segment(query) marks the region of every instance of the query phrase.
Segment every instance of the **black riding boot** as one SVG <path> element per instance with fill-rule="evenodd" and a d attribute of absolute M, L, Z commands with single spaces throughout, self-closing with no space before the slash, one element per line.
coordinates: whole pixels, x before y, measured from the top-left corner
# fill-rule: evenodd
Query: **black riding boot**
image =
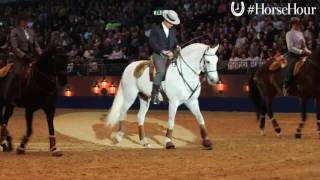
<path fill-rule="evenodd" d="M 153 85 L 152 91 L 151 94 L 151 103 L 154 104 L 159 104 L 160 102 L 159 98 L 158 95 L 159 97 L 160 86 L 158 85 Z"/>

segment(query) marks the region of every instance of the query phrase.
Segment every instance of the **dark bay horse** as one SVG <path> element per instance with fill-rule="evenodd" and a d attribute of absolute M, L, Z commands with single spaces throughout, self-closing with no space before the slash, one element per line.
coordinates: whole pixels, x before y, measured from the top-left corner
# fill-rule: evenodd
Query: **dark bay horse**
<path fill-rule="evenodd" d="M 268 70 L 272 62 L 267 62 L 264 66 L 260 67 L 254 74 L 249 81 L 250 90 L 249 95 L 253 101 L 258 117 L 260 124 L 261 135 L 264 135 L 265 123 L 265 116 L 267 113 L 271 121 L 274 129 L 279 136 L 281 132 L 281 129 L 274 116 L 272 108 L 273 98 L 281 92 L 282 72 L 281 68 L 275 71 Z M 301 117 L 301 121 L 296 129 L 295 138 L 302 138 L 302 130 L 304 126 L 307 119 L 307 115 L 306 111 L 307 101 L 312 98 L 316 100 L 317 112 L 317 132 L 320 138 L 320 49 L 316 49 L 312 54 L 305 62 L 301 68 L 299 73 L 294 77 L 296 86 L 292 87 L 289 91 L 290 95 L 298 97 L 300 102 Z"/>
<path fill-rule="evenodd" d="M 14 103 L 25 108 L 25 115 L 27 126 L 26 135 L 22 139 L 17 151 L 18 154 L 24 154 L 25 152 L 26 146 L 32 133 L 32 124 L 34 112 L 40 109 L 44 110 L 47 120 L 49 132 L 50 152 L 53 156 L 61 156 L 62 152 L 57 149 L 56 144 L 55 134 L 53 121 L 55 112 L 55 102 L 58 94 L 57 91 L 57 87 L 58 83 L 63 86 L 67 83 L 66 71 L 67 63 L 67 56 L 62 52 L 54 48 L 50 48 L 43 53 L 30 69 L 30 75 L 27 81 L 27 85 L 23 89 L 23 94 L 20 101 Z M 0 116 L 1 134 L 0 139 L 1 145 L 4 151 L 12 151 L 12 140 L 7 128 L 8 122 L 13 112 L 15 105 L 9 104 L 0 99 Z M 0 79 L 0 84 L 6 80 L 4 79 Z"/>

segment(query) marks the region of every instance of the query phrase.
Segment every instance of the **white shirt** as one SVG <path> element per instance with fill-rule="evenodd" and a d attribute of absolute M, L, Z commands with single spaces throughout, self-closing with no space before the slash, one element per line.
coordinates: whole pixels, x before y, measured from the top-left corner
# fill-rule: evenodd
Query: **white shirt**
<path fill-rule="evenodd" d="M 166 36 L 168 39 L 169 33 L 169 28 L 165 26 L 165 25 L 162 21 L 162 25 Z"/>
<path fill-rule="evenodd" d="M 25 28 L 24 31 L 24 32 L 27 40 L 31 39 L 30 38 L 29 34 Z"/>
<path fill-rule="evenodd" d="M 288 51 L 298 55 L 302 54 L 302 49 L 306 47 L 305 43 L 305 39 L 303 34 L 302 32 L 291 29 L 286 35 L 286 39 Z"/>

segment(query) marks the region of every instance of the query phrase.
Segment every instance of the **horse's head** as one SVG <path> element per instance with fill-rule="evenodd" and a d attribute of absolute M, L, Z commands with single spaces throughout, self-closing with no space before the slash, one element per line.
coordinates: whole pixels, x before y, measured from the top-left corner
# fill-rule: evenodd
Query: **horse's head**
<path fill-rule="evenodd" d="M 39 58 L 36 64 L 37 68 L 39 68 L 39 70 L 45 73 L 49 76 L 54 76 L 58 78 L 58 80 L 59 84 L 63 86 L 67 84 L 67 68 L 68 58 L 65 53 L 62 52 L 56 49 L 49 49 L 45 51 L 44 51 L 42 55 Z"/>
<path fill-rule="evenodd" d="M 203 58 L 203 65 L 202 72 L 206 73 L 207 77 L 207 80 L 210 85 L 215 84 L 219 81 L 219 78 L 217 69 L 218 57 L 216 54 L 217 51 L 219 47 L 219 45 L 217 45 L 217 46 L 213 48 L 209 47 L 207 49 L 204 53 Z"/>

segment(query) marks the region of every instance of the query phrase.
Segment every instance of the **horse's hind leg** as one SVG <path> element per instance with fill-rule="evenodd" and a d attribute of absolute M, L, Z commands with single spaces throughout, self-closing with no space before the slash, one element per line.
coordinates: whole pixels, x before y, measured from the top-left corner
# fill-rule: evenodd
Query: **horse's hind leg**
<path fill-rule="evenodd" d="M 259 115 L 259 122 L 260 134 L 261 136 L 265 136 L 265 117 L 267 112 L 266 111 L 266 103 L 263 101 L 261 104 L 259 112 L 260 112 Z"/>
<path fill-rule="evenodd" d="M 266 101 L 267 105 L 267 112 L 270 119 L 272 123 L 274 130 L 277 134 L 278 137 L 282 136 L 281 135 L 281 129 L 277 121 L 274 116 L 273 111 L 273 97 L 268 97 Z"/>
<path fill-rule="evenodd" d="M 298 128 L 296 129 L 295 138 L 299 139 L 300 138 L 302 137 L 302 129 L 303 129 L 307 118 L 306 107 L 307 102 L 307 98 L 303 98 L 303 96 L 300 100 L 301 116 L 301 122 L 299 124 Z"/>
<path fill-rule="evenodd" d="M 32 126 L 33 116 L 35 109 L 27 108 L 26 107 L 25 114 L 26 124 L 27 128 L 26 133 L 22 138 L 20 144 L 17 149 L 17 154 L 25 154 L 26 148 L 27 143 L 28 143 L 33 131 Z"/>
<path fill-rule="evenodd" d="M 3 151 L 12 151 L 13 149 L 12 141 L 12 137 L 11 137 L 9 132 L 7 128 L 8 122 L 13 113 L 14 109 L 14 106 L 10 105 L 8 105 L 5 107 L 5 111 L 3 116 L 2 117 L 3 106 L 1 109 L 1 116 L 2 120 L 1 125 L 1 138 L 0 136 L 1 141 L 1 145 L 3 149 Z"/>
<path fill-rule="evenodd" d="M 208 137 L 208 133 L 206 128 L 204 119 L 200 110 L 198 100 L 196 99 L 191 101 L 190 101 L 184 104 L 190 109 L 190 110 L 195 117 L 200 126 L 200 132 L 202 140 L 202 144 L 205 149 L 210 150 L 212 149 L 212 144 Z"/>
<path fill-rule="evenodd" d="M 317 108 L 317 113 L 316 111 L 317 115 L 317 132 L 320 139 L 320 96 L 318 96 L 316 100 Z"/>
<path fill-rule="evenodd" d="M 114 138 L 114 140 L 118 143 L 122 141 L 124 136 L 124 123 L 127 116 L 127 112 L 131 106 L 134 102 L 136 98 L 138 93 L 136 92 L 130 91 L 132 92 L 126 92 L 130 94 L 128 94 L 124 97 L 125 101 L 121 107 L 120 110 L 120 114 L 119 119 L 120 119 L 118 131 L 115 135 Z"/>
<path fill-rule="evenodd" d="M 150 146 L 149 142 L 148 141 L 145 137 L 144 124 L 146 114 L 149 108 L 150 102 L 150 100 L 145 100 L 141 98 L 139 98 L 140 103 L 140 107 L 139 111 L 137 115 L 139 130 L 139 139 L 141 144 L 145 147 L 149 148 Z"/>

